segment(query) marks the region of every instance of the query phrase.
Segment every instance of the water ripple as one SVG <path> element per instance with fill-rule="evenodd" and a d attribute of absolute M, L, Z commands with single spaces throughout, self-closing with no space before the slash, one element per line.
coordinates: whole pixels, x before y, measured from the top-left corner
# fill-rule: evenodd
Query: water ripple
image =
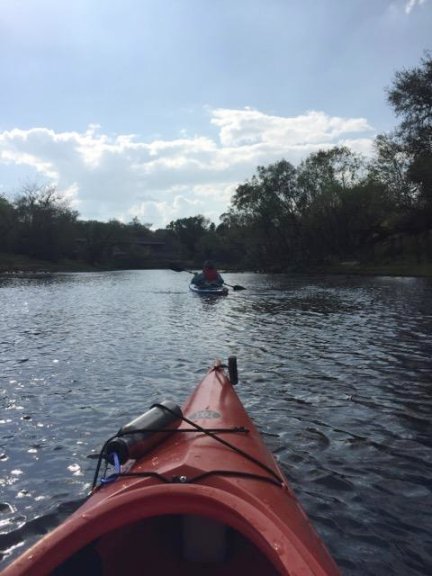
<path fill-rule="evenodd" d="M 295 491 L 345 575 L 406 574 L 432 574 L 431 511 L 427 505 L 432 487 L 431 417 L 432 409 L 432 282 L 422 279 L 277 276 L 226 273 L 227 282 L 248 287 L 221 299 L 201 299 L 187 292 L 188 276 L 165 271 L 130 272 L 44 275 L 40 278 L 0 278 L 0 360 L 0 464 L 0 547 L 6 564 L 79 505 L 87 493 L 94 466 L 93 457 L 110 434 L 163 396 L 182 403 L 214 358 L 236 354 L 239 359 L 241 398 L 287 475 Z"/>

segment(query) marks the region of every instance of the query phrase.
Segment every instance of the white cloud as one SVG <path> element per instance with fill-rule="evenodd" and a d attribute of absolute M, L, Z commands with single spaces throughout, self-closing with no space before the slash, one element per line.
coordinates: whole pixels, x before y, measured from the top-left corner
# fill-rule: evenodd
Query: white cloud
<path fill-rule="evenodd" d="M 342 134 L 349 132 L 359 132 L 372 129 L 365 119 L 346 119 L 335 117 L 330 117 L 322 112 L 311 111 L 303 115 L 290 118 L 266 115 L 258 111 L 250 109 L 235 110 L 216 109 L 213 114 L 212 123 L 220 128 L 220 138 L 223 146 L 232 147 L 257 144 L 272 147 L 279 146 L 311 144 L 328 140 L 333 140 Z"/>
<path fill-rule="evenodd" d="M 218 109 L 210 110 L 210 123 L 218 129 L 218 141 L 204 135 L 146 142 L 132 134 L 111 136 L 103 133 L 100 126 L 92 125 L 83 132 L 56 132 L 48 128 L 16 129 L 0 133 L 0 172 L 25 167 L 55 184 L 65 193 L 82 218 L 104 220 L 115 218 L 127 221 L 136 216 L 159 227 L 174 219 L 201 213 L 214 221 L 226 210 L 236 186 L 253 175 L 258 165 L 264 165 L 284 158 L 296 164 L 313 151 L 345 143 L 358 152 L 369 153 L 372 141 L 372 129 L 365 119 L 332 117 L 323 112 L 313 111 L 294 117 L 269 115 L 254 109 Z"/>
<path fill-rule="evenodd" d="M 405 9 L 406 14 L 410 14 L 415 7 L 420 5 L 424 4 L 426 0 L 406 0 Z"/>

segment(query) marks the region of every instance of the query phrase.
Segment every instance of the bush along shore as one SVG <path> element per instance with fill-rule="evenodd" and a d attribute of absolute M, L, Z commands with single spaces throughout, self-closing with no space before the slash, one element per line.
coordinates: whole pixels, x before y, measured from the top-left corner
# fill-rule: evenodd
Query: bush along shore
<path fill-rule="evenodd" d="M 432 262 L 405 258 L 406 259 L 389 259 L 371 262 L 358 260 L 332 262 L 314 265 L 295 265 L 287 268 L 275 267 L 264 269 L 257 267 L 243 268 L 224 263 L 217 263 L 221 270 L 228 272 L 246 272 L 300 274 L 358 275 L 394 276 L 411 277 L 432 277 Z M 7 276 L 22 276 L 60 273 L 116 271 L 124 269 L 170 269 L 174 266 L 178 266 L 188 269 L 199 270 L 203 263 L 176 259 L 169 262 L 163 261 L 150 260 L 144 265 L 127 267 L 119 265 L 115 262 L 94 265 L 78 260 L 62 260 L 54 262 L 6 254 L 0 254 L 0 275 Z"/>

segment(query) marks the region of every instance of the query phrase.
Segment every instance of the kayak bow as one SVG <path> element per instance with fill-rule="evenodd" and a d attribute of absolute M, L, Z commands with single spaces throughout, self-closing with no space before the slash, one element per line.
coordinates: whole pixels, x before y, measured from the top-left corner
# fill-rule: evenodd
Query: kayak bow
<path fill-rule="evenodd" d="M 101 457 L 115 464 L 114 472 L 96 484 L 90 497 L 73 515 L 4 570 L 3 576 L 28 576 L 86 574 L 110 576 L 127 574 L 226 575 L 337 575 L 338 569 L 301 508 L 279 467 L 243 407 L 223 366 L 216 362 L 181 409 L 167 401 L 155 405 L 145 414 L 123 428 L 104 447 Z M 231 380 L 236 380 L 238 370 L 232 357 L 229 364 Z M 136 459 L 122 464 L 131 454 Z"/>

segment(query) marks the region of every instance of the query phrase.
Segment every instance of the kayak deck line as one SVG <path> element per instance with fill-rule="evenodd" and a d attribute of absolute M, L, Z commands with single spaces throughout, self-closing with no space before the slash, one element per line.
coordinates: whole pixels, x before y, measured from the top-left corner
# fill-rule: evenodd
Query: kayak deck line
<path fill-rule="evenodd" d="M 179 576 L 235 576 L 242 574 L 249 576 L 337 576 L 341 573 L 303 510 L 275 458 L 265 445 L 255 425 L 247 413 L 233 386 L 237 381 L 236 360 L 231 356 L 228 365 L 229 378 L 220 360 L 214 363 L 181 408 L 167 399 L 154 405 L 149 410 L 120 429 L 118 433 L 105 443 L 99 455 L 92 492 L 83 505 L 61 524 L 6 567 L 1 576 L 68 576 L 75 574 L 98 576 L 127 576 L 175 574 Z"/>
<path fill-rule="evenodd" d="M 114 473 L 101 479 L 101 483 L 93 491 L 93 493 L 100 489 L 106 484 L 110 483 L 123 478 L 154 478 L 165 484 L 193 484 L 207 479 L 213 476 L 226 477 L 235 477 L 266 482 L 277 485 L 278 487 L 283 488 L 283 484 L 281 484 L 272 477 L 246 472 L 239 470 L 219 470 L 215 469 L 192 477 L 181 475 L 169 477 L 163 475 L 156 472 L 147 471 L 139 472 L 124 472 Z"/>
<path fill-rule="evenodd" d="M 197 475 L 192 478 L 182 475 L 169 478 L 154 472 L 140 472 L 136 473 L 117 471 L 107 477 L 105 475 L 101 480 L 101 485 L 123 477 L 154 477 L 165 483 L 174 482 L 189 483 L 193 483 L 213 475 L 230 476 L 240 476 L 244 478 L 252 478 L 264 481 L 272 482 L 282 487 L 285 482 L 273 470 L 246 452 L 240 449 L 229 442 L 220 438 L 217 433 L 246 433 L 250 432 L 247 428 L 240 426 L 222 429 L 203 428 L 185 416 L 180 416 L 182 420 L 192 427 L 188 429 L 179 429 L 173 430 L 168 428 L 160 429 L 154 429 L 136 430 L 124 432 L 120 432 L 117 436 L 126 436 L 136 434 L 149 432 L 174 434 L 179 433 L 187 433 L 192 432 L 205 434 L 254 463 L 268 473 L 270 477 L 233 470 L 213 470 Z M 153 407 L 158 407 L 168 412 L 173 412 L 170 408 L 161 404 L 153 404 Z M 97 470 L 94 480 L 92 490 L 96 489 L 98 473 L 100 468 L 100 463 L 98 463 Z M 99 462 L 106 457 L 104 448 L 111 439 L 109 439 L 102 450 L 99 457 Z M 215 364 L 210 371 L 223 369 L 221 364 Z"/>

